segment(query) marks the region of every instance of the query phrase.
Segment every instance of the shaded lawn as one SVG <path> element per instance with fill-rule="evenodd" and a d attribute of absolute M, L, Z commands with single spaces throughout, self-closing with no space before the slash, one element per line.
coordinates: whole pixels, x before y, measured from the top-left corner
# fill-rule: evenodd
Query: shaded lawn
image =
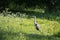
<path fill-rule="evenodd" d="M 0 40 L 60 40 L 60 37 L 55 36 L 51 36 L 45 35 L 47 36 L 35 34 L 27 34 L 22 32 L 18 32 L 14 33 L 15 32 L 10 32 L 0 31 Z"/>
<path fill-rule="evenodd" d="M 35 34 L 28 34 L 20 32 L 15 32 L 17 33 L 10 32 L 0 31 L 0 40 L 60 40 L 60 37 L 55 36 L 51 36 L 45 35 L 47 36 Z"/>

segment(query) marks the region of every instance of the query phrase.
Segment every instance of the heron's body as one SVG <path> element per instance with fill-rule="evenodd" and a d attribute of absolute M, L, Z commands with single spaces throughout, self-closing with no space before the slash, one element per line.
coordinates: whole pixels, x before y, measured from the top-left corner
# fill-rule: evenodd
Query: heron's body
<path fill-rule="evenodd" d="M 37 30 L 39 30 L 38 26 L 39 25 L 35 24 Z"/>

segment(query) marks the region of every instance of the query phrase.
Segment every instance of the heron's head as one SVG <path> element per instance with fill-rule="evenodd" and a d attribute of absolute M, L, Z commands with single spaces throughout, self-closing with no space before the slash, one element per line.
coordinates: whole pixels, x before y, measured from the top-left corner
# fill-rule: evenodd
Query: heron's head
<path fill-rule="evenodd" d="M 36 18 L 36 16 L 31 16 L 34 18 Z"/>

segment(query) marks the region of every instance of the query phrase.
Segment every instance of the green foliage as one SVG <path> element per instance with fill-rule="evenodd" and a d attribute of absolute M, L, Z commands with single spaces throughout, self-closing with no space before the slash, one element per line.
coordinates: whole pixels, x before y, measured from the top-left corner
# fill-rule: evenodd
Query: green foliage
<path fill-rule="evenodd" d="M 59 6 L 60 2 L 59 0 L 4 0 L 0 1 L 0 8 L 1 6 L 0 11 L 5 9 L 7 7 L 11 9 L 12 10 L 23 10 L 25 8 L 36 8 L 36 5 L 39 6 L 37 8 L 40 8 L 44 9 L 48 12 L 56 11 L 60 9 L 60 4 Z"/>
<path fill-rule="evenodd" d="M 11 9 L 15 9 L 16 8 L 16 4 L 13 2 L 12 2 L 7 6 Z"/>

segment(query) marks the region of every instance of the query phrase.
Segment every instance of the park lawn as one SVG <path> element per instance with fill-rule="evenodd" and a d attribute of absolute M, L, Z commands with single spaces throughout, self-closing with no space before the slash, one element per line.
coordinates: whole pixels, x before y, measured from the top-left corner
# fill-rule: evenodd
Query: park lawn
<path fill-rule="evenodd" d="M 39 17 L 37 17 L 37 23 L 39 24 L 39 28 L 41 31 L 42 32 L 37 31 L 34 26 L 34 18 L 33 17 L 29 18 L 27 17 L 29 16 L 25 17 L 26 15 L 24 17 L 20 17 L 11 15 L 3 16 L 1 13 L 0 16 L 0 40 L 60 40 L 60 37 L 58 37 L 52 36 L 58 33 L 59 31 L 60 33 L 60 23 L 59 22 L 55 20 L 51 20 L 45 19 L 43 17 L 43 19 Z"/>

